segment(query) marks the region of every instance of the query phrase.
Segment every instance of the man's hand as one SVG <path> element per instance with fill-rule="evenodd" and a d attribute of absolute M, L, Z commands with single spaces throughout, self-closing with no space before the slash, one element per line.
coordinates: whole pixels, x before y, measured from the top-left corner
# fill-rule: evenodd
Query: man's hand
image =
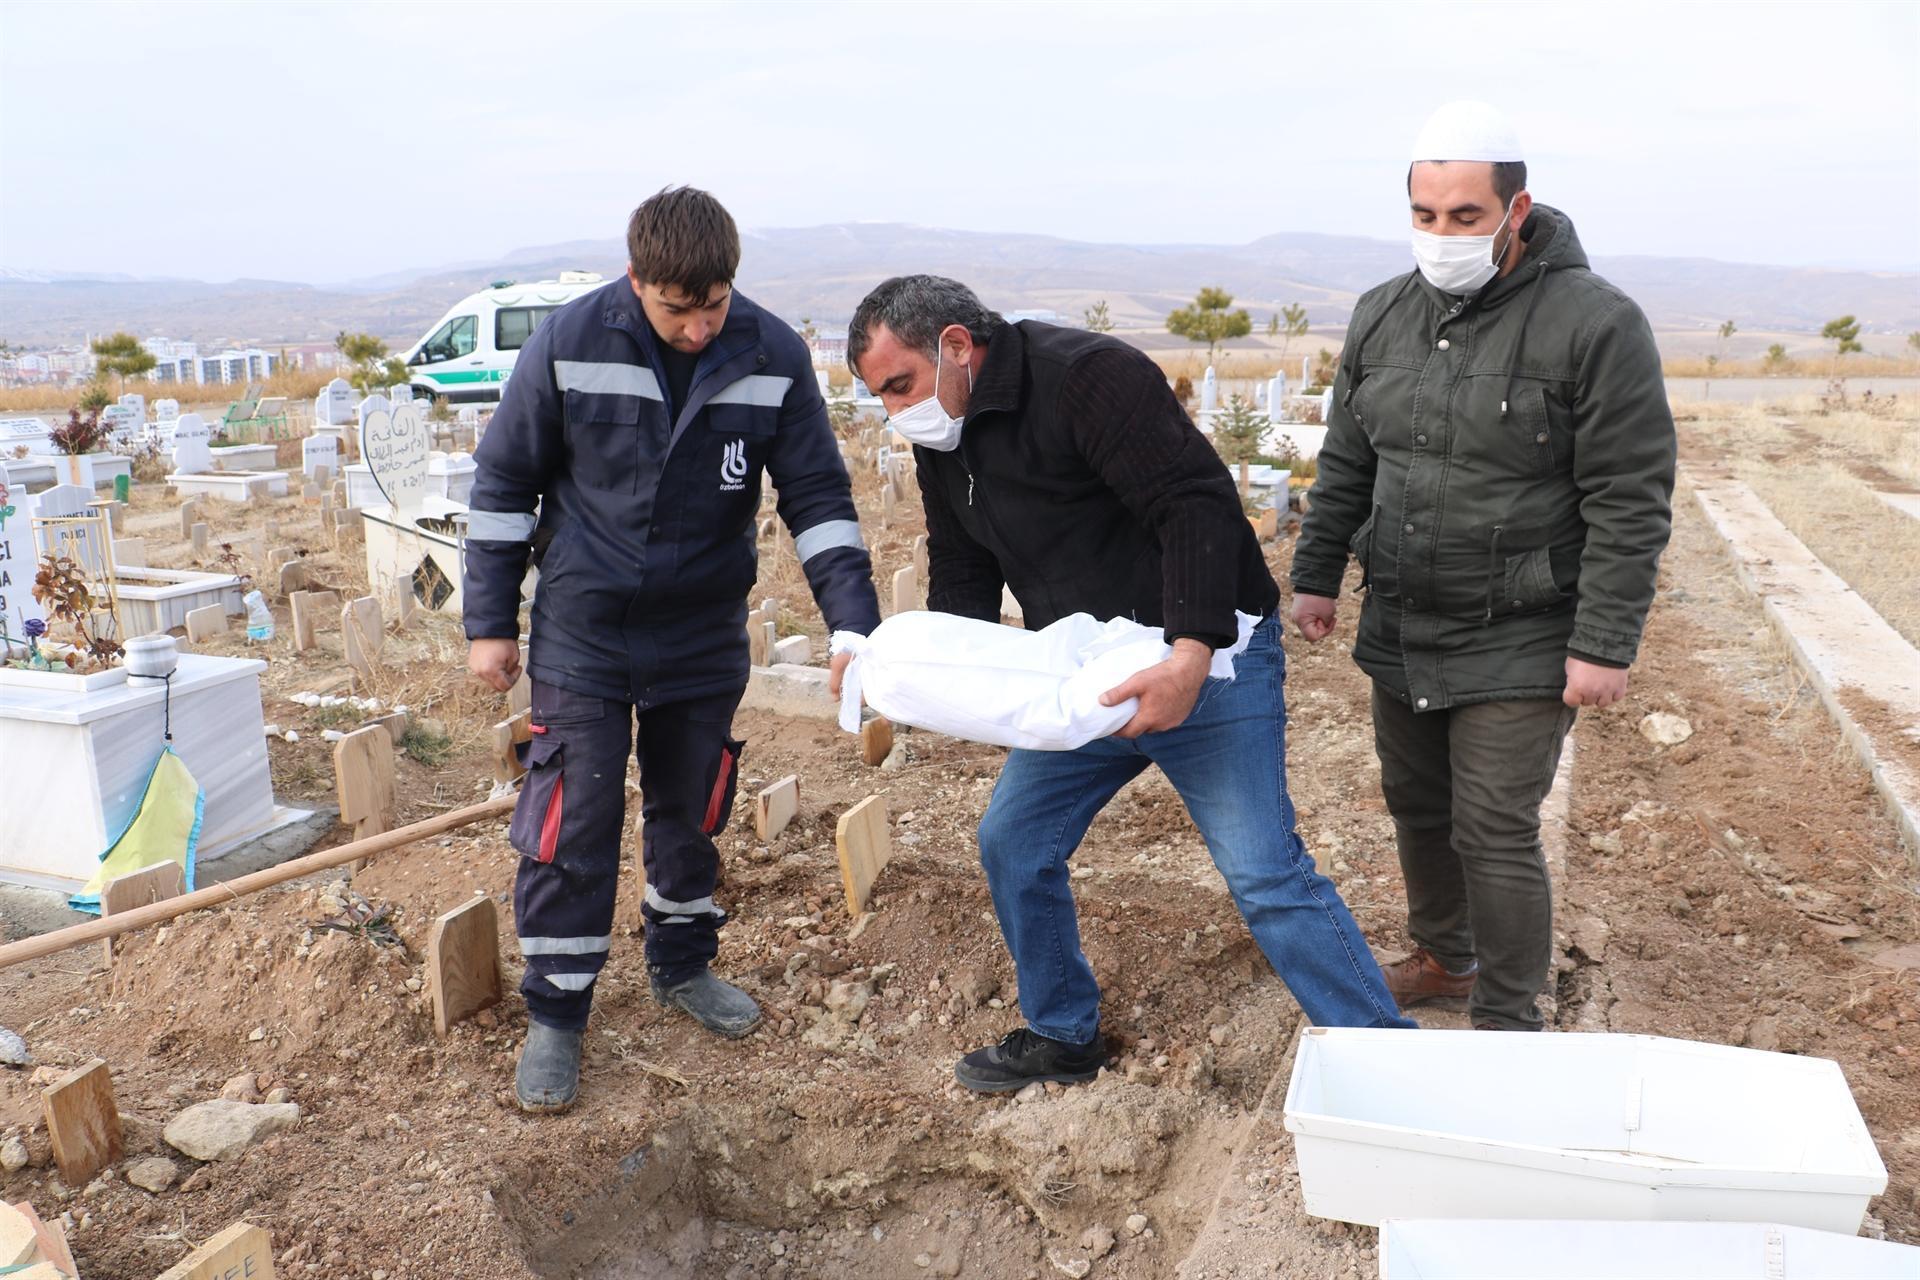
<path fill-rule="evenodd" d="M 509 691 L 518 678 L 521 670 L 520 651 L 518 640 L 505 638 L 479 638 L 470 641 L 468 664 L 470 673 L 495 690 L 504 693 Z"/>
<path fill-rule="evenodd" d="M 843 652 L 832 657 L 830 667 L 829 691 L 834 698 L 839 698 L 842 691 L 844 675 L 854 656 L 851 652 Z"/>
<path fill-rule="evenodd" d="M 1310 642 L 1317 642 L 1333 632 L 1337 618 L 1337 606 L 1334 598 L 1295 592 L 1289 612 L 1290 617 L 1301 635 Z"/>
<path fill-rule="evenodd" d="M 1563 700 L 1567 706 L 1605 708 L 1623 700 L 1628 686 L 1628 671 L 1599 665 L 1569 655 L 1565 662 L 1566 683 Z"/>
<path fill-rule="evenodd" d="M 1114 735 L 1126 739 L 1178 727 L 1190 713 L 1208 674 L 1212 653 L 1211 648 L 1197 640 L 1182 637 L 1174 642 L 1172 656 L 1160 663 L 1139 672 L 1121 685 L 1102 694 L 1101 705 L 1111 707 L 1132 698 L 1139 698 L 1139 705 L 1133 718 Z"/>

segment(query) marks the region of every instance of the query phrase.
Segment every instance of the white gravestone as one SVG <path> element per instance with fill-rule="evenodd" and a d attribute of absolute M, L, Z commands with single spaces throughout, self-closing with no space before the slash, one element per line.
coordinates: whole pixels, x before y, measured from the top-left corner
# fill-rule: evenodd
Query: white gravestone
<path fill-rule="evenodd" d="M 154 417 L 156 422 L 167 422 L 177 420 L 180 414 L 178 401 L 170 398 L 165 398 L 154 401 Z"/>
<path fill-rule="evenodd" d="M 395 405 L 414 402 L 413 389 L 410 384 L 397 384 L 389 389 L 389 399 Z"/>
<path fill-rule="evenodd" d="M 316 396 L 314 406 L 315 423 L 325 425 L 344 425 L 353 420 L 354 416 L 351 384 L 343 379 L 335 378 L 324 386 Z"/>
<path fill-rule="evenodd" d="M 1303 389 L 1312 385 L 1312 356 L 1303 356 L 1302 360 L 1301 371 Z"/>
<path fill-rule="evenodd" d="M 0 461 L 0 656 L 23 656 L 27 648 L 24 625 L 27 620 L 44 616 L 31 595 L 36 571 L 36 558 L 30 528 L 30 500 L 23 489 L 10 485 L 5 464 Z"/>
<path fill-rule="evenodd" d="M 179 418 L 173 433 L 173 469 L 176 473 L 189 475 L 210 472 L 213 468 L 209 445 L 210 431 L 203 418 L 197 414 L 184 414 Z"/>
<path fill-rule="evenodd" d="M 393 403 L 384 395 L 375 393 L 362 399 L 355 409 L 355 421 L 363 431 L 370 414 L 377 412 L 389 412 Z"/>
<path fill-rule="evenodd" d="M 302 469 L 304 477 L 313 478 L 318 467 L 326 466 L 330 475 L 338 476 L 340 471 L 338 459 L 339 440 L 332 436 L 309 436 L 302 440 Z"/>
<path fill-rule="evenodd" d="M 401 403 L 388 410 L 363 411 L 360 430 L 361 456 L 389 504 L 396 519 L 405 522 L 419 515 L 427 483 L 431 436 L 420 408 L 412 403 Z"/>
<path fill-rule="evenodd" d="M 1276 422 L 1281 420 L 1287 392 L 1287 380 L 1284 373 L 1277 372 L 1269 381 L 1267 399 L 1269 417 Z"/>
<path fill-rule="evenodd" d="M 1202 383 L 1201 406 L 1202 413 L 1211 413 L 1217 409 L 1218 395 L 1218 385 L 1214 367 L 1210 365 L 1206 370 Z"/>
<path fill-rule="evenodd" d="M 119 399 L 119 405 L 131 411 L 133 425 L 137 427 L 143 426 L 146 420 L 146 405 L 145 398 L 142 394 L 130 392 L 122 395 Z"/>
<path fill-rule="evenodd" d="M 98 532 L 91 528 L 41 526 L 34 531 L 35 554 L 42 556 L 50 553 L 73 559 L 89 578 L 104 577 L 106 564 L 111 555 L 111 544 L 100 545 Z M 31 515 L 42 519 L 97 514 L 96 497 L 91 487 L 63 483 L 33 495 Z"/>
<path fill-rule="evenodd" d="M 479 423 L 479 410 L 477 406 L 471 405 L 458 407 L 456 419 L 459 425 L 469 427 L 477 427 Z"/>

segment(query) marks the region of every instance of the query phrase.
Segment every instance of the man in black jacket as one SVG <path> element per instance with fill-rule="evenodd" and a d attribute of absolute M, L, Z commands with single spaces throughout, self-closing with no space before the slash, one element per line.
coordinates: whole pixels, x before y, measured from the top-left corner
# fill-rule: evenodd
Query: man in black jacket
<path fill-rule="evenodd" d="M 1157 366 L 1114 338 L 1032 322 L 1006 323 L 961 283 L 934 276 L 905 276 L 885 281 L 861 302 L 849 327 L 849 363 L 883 401 L 894 429 L 913 443 L 927 518 L 931 609 L 997 622 L 1003 587 L 1010 589 L 1033 629 L 1078 612 L 1163 627 L 1173 655 L 1106 694 L 1107 706 L 1138 698 L 1137 714 L 1115 735 L 1070 752 L 1012 751 L 979 830 L 981 856 L 1029 1025 L 957 1064 L 959 1082 L 980 1092 L 1012 1091 L 1032 1082 L 1091 1080 L 1106 1060 L 1099 1036 L 1099 988 L 1081 950 L 1066 864 L 1099 810 L 1129 780 L 1157 764 L 1181 793 L 1257 942 L 1316 1025 L 1407 1026 L 1337 889 L 1317 872 L 1296 831 L 1284 776 L 1284 660 L 1276 611 L 1279 595 L 1222 460 L 1180 409 Z M 1230 682 L 1207 675 L 1213 651 L 1238 642 L 1240 613 L 1257 620 Z"/>

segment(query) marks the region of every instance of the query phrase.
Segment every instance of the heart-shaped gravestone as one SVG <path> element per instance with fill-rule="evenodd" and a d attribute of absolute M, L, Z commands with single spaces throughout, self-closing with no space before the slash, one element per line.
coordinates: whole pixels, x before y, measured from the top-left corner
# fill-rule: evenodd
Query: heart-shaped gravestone
<path fill-rule="evenodd" d="M 360 419 L 360 445 L 362 458 L 397 520 L 410 521 L 420 513 L 427 482 L 431 437 L 419 407 L 409 402 L 388 406 L 384 403 L 377 405 L 363 404 Z"/>

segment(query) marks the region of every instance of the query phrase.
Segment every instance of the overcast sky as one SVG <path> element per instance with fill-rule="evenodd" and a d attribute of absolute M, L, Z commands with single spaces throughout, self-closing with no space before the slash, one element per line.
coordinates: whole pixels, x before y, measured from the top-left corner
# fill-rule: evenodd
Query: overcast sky
<path fill-rule="evenodd" d="M 1426 112 L 1450 97 L 1481 96 L 1512 114 L 1528 150 L 1534 195 L 1573 214 L 1589 251 L 1912 269 L 1920 265 L 1920 6 L 1913 3 L 1563 4 L 812 4 L 322 3 L 4 3 L 0 24 L 0 267 L 329 282 L 489 256 L 515 247 L 620 235 L 636 201 L 669 182 L 711 188 L 748 229 L 865 220 L 1127 242 L 1240 243 L 1278 230 L 1404 236 L 1406 151 Z"/>

